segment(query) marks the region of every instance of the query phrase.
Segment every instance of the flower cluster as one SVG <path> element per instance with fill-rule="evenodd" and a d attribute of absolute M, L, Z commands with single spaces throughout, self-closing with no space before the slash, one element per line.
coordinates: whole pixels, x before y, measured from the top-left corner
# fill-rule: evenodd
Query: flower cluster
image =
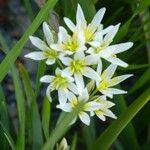
<path fill-rule="evenodd" d="M 49 84 L 46 93 L 50 101 L 52 102 L 51 92 L 55 90 L 58 92 L 58 103 L 57 108 L 58 108 L 66 112 L 71 112 L 80 102 L 84 103 L 83 107 L 78 115 L 80 119 L 84 124 L 89 125 L 90 123 L 90 117 L 95 115 L 105 122 L 107 116 L 115 119 L 116 117 L 110 109 L 115 104 L 108 100 L 108 98 L 113 98 L 113 94 L 123 94 L 127 92 L 113 87 L 128 78 L 133 75 L 124 75 L 113 77 L 117 68 L 117 66 L 126 67 L 129 65 L 118 58 L 117 54 L 125 51 L 132 47 L 133 43 L 129 42 L 112 45 L 111 43 L 118 31 L 120 24 L 114 25 L 104 28 L 101 22 L 105 12 L 105 8 L 100 9 L 96 14 L 90 24 L 88 24 L 85 18 L 81 7 L 79 4 L 77 8 L 76 19 L 76 25 L 70 19 L 65 17 L 64 21 L 69 29 L 70 35 L 64 27 L 60 26 L 58 34 L 53 32 L 45 21 L 43 24 L 43 30 L 45 38 L 44 41 L 36 37 L 30 36 L 30 39 L 33 45 L 42 51 L 32 52 L 24 56 L 34 60 L 46 60 L 46 65 L 51 65 L 56 64 L 57 66 L 55 73 L 55 75 L 46 75 L 41 78 L 40 81 Z M 103 60 L 108 61 L 108 67 L 104 69 Z M 76 117 L 74 121 L 78 118 Z"/>

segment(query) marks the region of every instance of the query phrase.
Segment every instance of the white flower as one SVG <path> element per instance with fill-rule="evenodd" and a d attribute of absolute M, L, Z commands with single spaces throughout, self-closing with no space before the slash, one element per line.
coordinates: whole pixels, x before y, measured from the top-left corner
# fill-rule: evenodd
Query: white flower
<path fill-rule="evenodd" d="M 90 44 L 90 42 L 95 40 L 96 32 L 102 28 L 101 22 L 102 20 L 106 9 L 105 8 L 101 8 L 96 14 L 90 24 L 87 24 L 87 22 L 84 16 L 83 10 L 82 9 L 80 5 L 78 4 L 76 16 L 76 25 L 68 18 L 65 17 L 64 20 L 66 24 L 70 29 L 73 32 L 79 32 L 83 31 L 84 33 L 85 41 Z"/>
<path fill-rule="evenodd" d="M 60 144 L 57 143 L 56 147 L 57 146 L 56 150 L 69 150 L 70 147 L 69 146 L 66 139 L 64 138 L 63 138 L 60 143 Z"/>
<path fill-rule="evenodd" d="M 97 43 L 93 43 L 93 47 L 90 47 L 87 51 L 87 53 L 91 53 L 90 54 L 95 56 L 95 59 L 97 56 L 97 60 L 100 60 L 98 59 L 103 58 L 108 61 L 119 66 L 126 67 L 129 65 L 118 58 L 117 59 L 116 54 L 123 52 L 127 50 L 133 46 L 133 43 L 131 42 L 122 43 L 113 45 L 110 45 L 118 31 L 120 24 L 116 24 L 118 25 L 111 27 L 111 28 L 108 33 L 104 36 L 103 31 L 99 32 L 98 35 L 97 40 L 98 38 L 99 44 L 98 46 Z"/>
<path fill-rule="evenodd" d="M 109 110 L 112 106 L 116 105 L 110 101 L 106 100 L 106 96 L 99 96 L 95 101 L 95 102 L 100 104 L 101 106 L 101 108 L 97 110 L 96 109 L 93 114 L 93 112 L 90 114 L 93 116 L 95 114 L 103 121 L 107 120 L 106 119 L 106 116 L 110 117 L 114 119 L 116 119 L 117 118 L 114 113 L 110 110 Z"/>
<path fill-rule="evenodd" d="M 96 71 L 95 71 L 91 68 L 89 66 L 94 64 L 96 63 L 94 58 L 92 58 L 94 57 L 89 55 L 87 56 L 86 57 L 84 53 L 80 51 L 81 52 L 78 52 L 74 54 L 74 58 L 72 59 L 68 57 L 62 57 L 61 60 L 63 64 L 67 66 L 68 67 L 64 69 L 64 73 L 71 75 L 74 75 L 74 78 L 79 91 L 79 92 L 83 90 L 84 88 L 84 84 L 83 75 L 91 79 L 96 80 L 100 80 L 100 78 Z"/>
<path fill-rule="evenodd" d="M 69 92 L 68 95 L 69 102 L 65 103 L 65 105 L 60 105 L 62 104 L 57 105 L 57 108 L 59 108 L 66 112 L 71 112 L 74 108 L 78 106 L 78 104 L 82 102 L 83 103 L 85 104 L 83 106 L 79 113 L 79 117 L 82 122 L 87 125 L 91 124 L 90 123 L 90 117 L 87 112 L 92 112 L 96 110 L 100 110 L 99 109 L 101 106 L 101 104 L 94 101 L 88 101 L 89 99 L 89 95 L 87 89 L 84 90 L 82 90 L 82 94 L 78 97 L 76 97 L 73 93 Z M 75 122 L 77 118 L 78 117 L 76 117 L 73 122 Z"/>
<path fill-rule="evenodd" d="M 102 80 L 97 80 L 96 83 L 97 89 L 103 94 L 111 98 L 112 98 L 114 94 L 122 94 L 127 93 L 126 91 L 115 88 L 111 88 L 114 86 L 118 84 L 128 78 L 132 76 L 131 74 L 123 75 L 112 78 L 116 70 L 117 66 L 113 64 L 110 65 L 110 67 L 109 65 L 107 69 L 103 71 L 103 73 L 101 73 L 102 71 L 102 68 L 100 63 L 99 62 L 97 69 L 97 73 L 100 75 L 101 79 Z"/>
<path fill-rule="evenodd" d="M 87 49 L 85 46 L 85 41 L 84 36 L 82 31 L 80 32 L 74 32 L 72 36 L 70 36 L 64 27 L 59 27 L 58 37 L 58 41 L 57 44 L 53 44 L 53 47 L 55 47 L 55 49 L 62 51 L 67 54 L 72 54 L 78 51 L 83 51 Z"/>
<path fill-rule="evenodd" d="M 56 59 L 60 58 L 63 54 L 57 49 L 54 49 L 52 46 L 52 45 L 54 42 L 53 34 L 52 33 L 49 27 L 45 21 L 43 24 L 43 29 L 44 35 L 46 39 L 46 42 L 45 42 L 40 39 L 36 37 L 31 36 L 29 37 L 33 45 L 37 47 L 37 48 L 41 50 L 41 51 L 36 52 L 32 52 L 26 55 L 25 56 L 25 57 L 35 60 L 42 60 L 47 59 L 46 62 L 47 65 L 50 65 L 55 63 Z"/>
<path fill-rule="evenodd" d="M 65 74 L 63 74 L 63 71 L 58 68 L 57 68 L 55 72 L 56 74 L 55 76 L 47 75 L 43 76 L 40 80 L 42 82 L 46 83 L 50 83 L 50 85 L 48 87 L 46 92 L 47 96 L 51 102 L 52 100 L 52 99 L 50 95 L 50 94 L 53 90 L 57 90 L 58 92 L 58 98 L 61 105 L 65 104 L 67 100 L 67 95 L 69 91 L 70 90 L 76 94 L 78 94 L 78 91 L 76 85 L 73 83 L 74 79 L 72 77 L 68 76 Z"/>

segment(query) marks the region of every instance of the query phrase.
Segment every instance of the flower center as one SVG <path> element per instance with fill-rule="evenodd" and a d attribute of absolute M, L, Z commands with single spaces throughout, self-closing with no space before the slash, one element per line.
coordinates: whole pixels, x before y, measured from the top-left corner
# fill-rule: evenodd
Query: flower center
<path fill-rule="evenodd" d="M 64 88 L 62 89 L 67 88 L 68 82 L 67 78 L 65 77 L 60 76 L 62 75 L 57 75 L 53 80 L 51 84 L 52 84 L 53 88 L 57 90 L 60 88 Z"/>
<path fill-rule="evenodd" d="M 73 74 L 76 73 L 80 73 L 82 69 L 83 69 L 85 64 L 83 60 L 73 60 L 70 65 L 71 71 Z"/>
<path fill-rule="evenodd" d="M 58 52 L 52 49 L 46 49 L 48 50 L 44 50 L 44 55 L 49 58 L 57 58 L 58 56 Z"/>
<path fill-rule="evenodd" d="M 65 43 L 63 43 L 61 44 L 61 48 L 65 49 L 63 50 L 68 50 L 72 52 L 73 52 L 77 51 L 78 47 L 77 37 L 76 34 L 73 34 L 73 36 L 69 38 L 67 42 Z"/>
<path fill-rule="evenodd" d="M 71 102 L 72 109 L 73 108 L 75 108 L 78 104 L 78 103 L 77 99 L 73 99 Z"/>
<path fill-rule="evenodd" d="M 91 28 L 87 27 L 84 31 L 85 38 L 86 42 L 88 42 L 92 40 L 93 38 L 93 30 Z"/>
<path fill-rule="evenodd" d="M 103 80 L 104 81 L 101 81 L 98 87 L 99 90 L 106 90 L 108 87 L 109 86 L 107 82 Z"/>

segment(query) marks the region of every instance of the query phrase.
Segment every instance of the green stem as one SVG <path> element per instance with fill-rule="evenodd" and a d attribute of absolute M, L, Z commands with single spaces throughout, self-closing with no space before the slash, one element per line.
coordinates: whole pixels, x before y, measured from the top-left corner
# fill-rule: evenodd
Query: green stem
<path fill-rule="evenodd" d="M 60 60 L 58 59 L 56 60 L 61 69 L 64 69 L 64 67 Z"/>

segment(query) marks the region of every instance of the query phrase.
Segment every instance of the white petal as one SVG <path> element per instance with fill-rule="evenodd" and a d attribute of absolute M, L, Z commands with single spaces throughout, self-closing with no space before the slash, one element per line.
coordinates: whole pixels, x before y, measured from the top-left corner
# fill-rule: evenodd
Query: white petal
<path fill-rule="evenodd" d="M 85 39 L 84 32 L 82 30 L 78 32 L 77 35 L 77 41 L 80 49 L 82 49 L 80 47 L 83 47 L 85 43 Z M 85 49 L 84 47 L 83 51 Z"/>
<path fill-rule="evenodd" d="M 55 74 L 58 75 L 62 74 L 62 71 L 58 66 L 55 71 Z"/>
<path fill-rule="evenodd" d="M 43 31 L 46 38 L 46 40 L 49 46 L 50 46 L 51 43 L 54 43 L 53 36 L 53 35 L 47 23 L 45 21 L 43 24 Z"/>
<path fill-rule="evenodd" d="M 84 14 L 80 5 L 78 3 L 77 10 L 76 19 L 77 25 L 80 25 L 78 26 L 82 28 L 83 27 L 84 28 L 86 24 L 86 20 L 85 19 Z"/>
<path fill-rule="evenodd" d="M 81 74 L 76 74 L 74 75 L 75 81 L 80 95 L 83 90 L 84 88 L 84 82 L 83 78 Z"/>
<path fill-rule="evenodd" d="M 88 44 L 89 44 L 93 47 L 99 47 L 100 43 L 97 39 L 94 38 L 94 41 L 88 42 Z"/>
<path fill-rule="evenodd" d="M 107 88 L 106 90 L 100 90 L 101 93 L 110 98 L 113 98 L 113 95 L 111 91 Z"/>
<path fill-rule="evenodd" d="M 80 51 L 78 52 L 76 52 L 74 56 L 74 59 L 77 60 L 81 60 L 85 59 L 85 55 L 84 52 Z"/>
<path fill-rule="evenodd" d="M 96 32 L 94 36 L 94 41 L 99 42 L 94 45 L 91 46 L 98 47 L 99 47 L 100 43 L 102 43 L 103 37 L 101 30 L 100 32 Z"/>
<path fill-rule="evenodd" d="M 73 32 L 75 31 L 75 26 L 73 22 L 68 18 L 64 17 L 64 20 L 69 29 Z"/>
<path fill-rule="evenodd" d="M 63 111 L 67 112 L 71 112 L 72 111 L 72 107 L 71 107 L 70 103 L 65 103 L 65 105 L 60 105 L 60 104 L 55 107 L 63 110 Z"/>
<path fill-rule="evenodd" d="M 92 28 L 97 28 L 100 24 L 103 18 L 104 14 L 106 10 L 106 8 L 101 8 L 96 14 L 93 19 L 90 25 Z"/>
<path fill-rule="evenodd" d="M 107 109 L 108 110 L 104 111 L 105 115 L 114 119 L 117 119 L 116 115 L 111 111 Z"/>
<path fill-rule="evenodd" d="M 23 57 L 29 58 L 35 60 L 42 60 L 46 58 L 47 57 L 45 57 L 43 52 L 32 52 L 27 54 Z"/>
<path fill-rule="evenodd" d="M 67 101 L 67 95 L 66 91 L 62 90 L 59 89 L 58 92 L 58 98 L 60 105 L 65 105 L 65 104 Z"/>
<path fill-rule="evenodd" d="M 115 26 L 111 25 L 101 31 L 102 35 L 104 35 L 111 31 L 114 27 Z"/>
<path fill-rule="evenodd" d="M 108 32 L 104 38 L 104 42 L 107 43 L 111 43 L 113 39 L 117 33 L 119 29 L 120 24 L 117 24 L 116 27 L 115 25 L 113 29 L 109 31 L 109 34 Z"/>
<path fill-rule="evenodd" d="M 107 79 L 111 79 L 114 74 L 116 70 L 117 66 L 113 64 L 112 64 L 108 66 L 106 70 L 102 73 L 102 78 Z"/>
<path fill-rule="evenodd" d="M 115 77 L 109 82 L 109 87 L 112 86 L 116 85 L 130 77 L 134 75 L 130 74 L 128 75 L 123 75 Z"/>
<path fill-rule="evenodd" d="M 83 75 L 87 77 L 96 81 L 98 80 L 99 82 L 100 78 L 100 77 L 97 72 L 93 70 L 93 69 L 89 67 L 85 67 L 85 68 L 82 72 Z"/>
<path fill-rule="evenodd" d="M 51 43 L 50 48 L 56 51 L 63 51 L 62 48 L 61 49 L 58 43 L 56 44 L 52 44 Z"/>
<path fill-rule="evenodd" d="M 40 82 L 47 83 L 53 82 L 52 81 L 54 78 L 55 77 L 50 75 L 46 75 L 40 78 Z"/>
<path fill-rule="evenodd" d="M 87 88 L 83 89 L 81 92 L 81 94 L 80 94 L 78 99 L 81 101 L 88 101 L 89 100 L 89 96 Z"/>
<path fill-rule="evenodd" d="M 69 90 L 67 96 L 70 102 L 72 102 L 74 100 L 78 101 L 77 100 L 76 96 L 71 92 Z"/>
<path fill-rule="evenodd" d="M 93 101 L 89 102 L 85 104 L 85 109 L 83 110 L 88 111 L 94 111 L 98 110 L 103 106 L 101 104 Z"/>
<path fill-rule="evenodd" d="M 68 35 L 67 30 L 63 27 L 60 26 L 59 29 L 58 36 L 59 42 L 66 42 L 68 39 Z"/>
<path fill-rule="evenodd" d="M 108 88 L 107 91 L 112 94 L 126 94 L 128 92 L 126 91 L 114 88 Z"/>
<path fill-rule="evenodd" d="M 55 63 L 55 59 L 50 59 L 50 58 L 46 60 L 46 64 L 49 65 L 51 65 Z"/>
<path fill-rule="evenodd" d="M 63 75 L 68 76 L 72 76 L 72 71 L 71 73 L 70 67 L 67 67 L 62 71 Z"/>
<path fill-rule="evenodd" d="M 97 66 L 97 72 L 100 76 L 102 72 L 102 63 L 101 59 L 100 59 Z"/>
<path fill-rule="evenodd" d="M 80 120 L 85 124 L 88 125 L 90 124 L 90 118 L 88 114 L 84 112 L 81 112 L 79 115 Z"/>
<path fill-rule="evenodd" d="M 48 49 L 48 47 L 45 42 L 38 38 L 33 36 L 28 37 L 30 38 L 30 40 L 34 46 L 35 46 L 41 50 L 42 50 Z"/>
<path fill-rule="evenodd" d="M 133 46 L 133 43 L 132 42 L 128 42 L 126 43 L 122 43 L 114 45 L 111 46 L 115 47 L 114 50 L 114 54 L 117 54 L 125 51 L 129 49 Z"/>
<path fill-rule="evenodd" d="M 47 88 L 46 93 L 47 97 L 50 102 L 52 102 L 51 94 L 50 94 L 52 91 L 51 86 L 50 84 Z"/>
<path fill-rule="evenodd" d="M 94 48 L 92 47 L 90 47 L 86 52 L 90 54 L 95 54 Z"/>
<path fill-rule="evenodd" d="M 105 117 L 103 112 L 101 111 L 96 111 L 96 115 L 103 121 L 106 121 L 106 117 Z"/>
<path fill-rule="evenodd" d="M 93 65 L 97 64 L 98 60 L 96 59 L 98 58 L 91 55 L 87 55 L 85 58 L 86 65 Z"/>
<path fill-rule="evenodd" d="M 70 83 L 68 86 L 68 89 L 74 93 L 78 95 L 79 93 L 77 87 L 74 83 Z"/>
<path fill-rule="evenodd" d="M 123 61 L 116 57 L 109 57 L 111 58 L 107 58 L 107 61 L 111 62 L 113 64 L 123 67 L 127 67 L 129 65 L 127 63 Z"/>
<path fill-rule="evenodd" d="M 72 59 L 68 57 L 61 57 L 60 59 L 64 65 L 69 66 L 72 61 Z"/>

